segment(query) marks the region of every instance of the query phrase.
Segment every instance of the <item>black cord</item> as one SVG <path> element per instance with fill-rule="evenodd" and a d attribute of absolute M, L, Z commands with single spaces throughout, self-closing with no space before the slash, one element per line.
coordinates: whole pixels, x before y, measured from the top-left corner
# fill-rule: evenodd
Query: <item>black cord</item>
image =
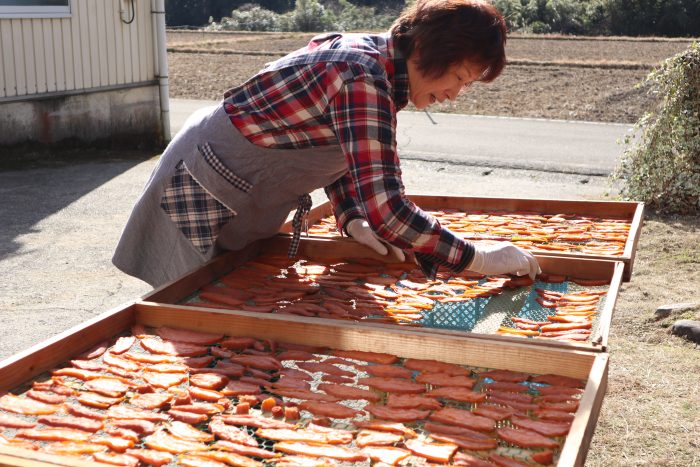
<path fill-rule="evenodd" d="M 134 21 L 135 17 L 135 5 L 134 7 L 135 0 L 126 0 L 131 2 L 131 17 L 132 18 L 127 21 L 121 20 L 126 24 L 130 24 Z"/>

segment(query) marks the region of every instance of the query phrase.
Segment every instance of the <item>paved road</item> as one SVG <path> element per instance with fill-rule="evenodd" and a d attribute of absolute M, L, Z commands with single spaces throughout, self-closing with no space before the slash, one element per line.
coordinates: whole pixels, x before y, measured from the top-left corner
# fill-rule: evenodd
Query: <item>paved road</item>
<path fill-rule="evenodd" d="M 86 154 L 79 162 L 37 169 L 0 172 L 0 272 L 0 359 L 10 356 L 124 302 L 135 299 L 151 289 L 148 285 L 119 271 L 110 264 L 111 255 L 132 207 L 157 161 L 156 154 L 141 154 L 137 157 L 111 153 L 107 156 Z M 572 160 L 590 167 L 602 160 L 610 163 L 617 149 L 611 135 L 624 127 L 560 122 L 530 121 L 525 124 L 517 120 L 433 114 L 439 125 L 433 125 L 423 113 L 402 113 L 400 119 L 403 180 L 408 194 L 565 199 L 602 199 L 608 188 L 606 176 L 561 173 L 562 168 Z M 186 102 L 174 100 L 173 105 L 173 128 L 177 130 L 193 109 L 203 105 L 202 101 Z M 546 160 L 561 171 L 519 170 L 530 158 L 536 161 Z M 578 130 L 589 132 L 590 143 L 579 143 L 574 150 L 568 145 Z M 545 126 L 560 143 L 539 141 L 530 134 L 546 134 Z M 312 194 L 315 204 L 325 200 L 323 192 L 317 191 Z M 573 136 L 565 137 L 559 128 L 573 129 Z M 486 158 L 481 165 L 473 165 L 476 156 Z M 593 154 L 598 158 L 589 162 L 583 157 Z M 610 133 L 601 132 L 610 126 Z"/>
<path fill-rule="evenodd" d="M 605 176 L 613 170 L 623 148 L 616 142 L 631 130 L 631 125 L 625 124 L 584 122 L 443 114 L 430 114 L 404 111 L 398 113 L 398 131 L 397 140 L 402 160 L 413 160 L 514 169 L 523 169 L 576 174 Z M 173 134 L 179 130 L 187 117 L 195 110 L 206 105 L 214 105 L 218 101 L 207 101 L 171 99 L 171 122 Z"/>

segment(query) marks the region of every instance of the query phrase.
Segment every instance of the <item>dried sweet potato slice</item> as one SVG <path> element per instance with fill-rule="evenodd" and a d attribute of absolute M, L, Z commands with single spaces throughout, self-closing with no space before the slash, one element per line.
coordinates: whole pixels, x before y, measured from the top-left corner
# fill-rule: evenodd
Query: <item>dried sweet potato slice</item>
<path fill-rule="evenodd" d="M 62 428 L 53 428 L 52 427 L 39 429 L 35 428 L 17 430 L 16 437 L 42 441 L 61 441 L 82 442 L 86 441 L 90 438 L 91 434 L 87 432 L 78 430 Z"/>
<path fill-rule="evenodd" d="M 208 347 L 199 345 L 180 342 L 161 341 L 154 338 L 145 338 L 140 341 L 142 347 L 152 353 L 169 355 L 173 356 L 190 357 L 194 357 L 206 355 L 208 352 Z"/>
<path fill-rule="evenodd" d="M 425 396 L 429 397 L 447 399 L 461 402 L 476 403 L 483 402 L 487 397 L 486 393 L 472 391 L 470 388 L 462 387 L 456 387 L 444 386 L 427 392 Z"/>
<path fill-rule="evenodd" d="M 570 423 L 561 423 L 549 421 L 539 421 L 524 417 L 515 415 L 511 418 L 511 422 L 515 427 L 527 429 L 534 431 L 544 436 L 557 437 L 566 436 L 570 428 Z"/>
<path fill-rule="evenodd" d="M 372 388 L 389 393 L 402 394 L 417 394 L 424 393 L 426 389 L 425 385 L 404 379 L 398 378 L 369 377 L 367 378 L 358 378 L 358 384 L 362 385 L 366 385 Z"/>
<path fill-rule="evenodd" d="M 171 402 L 174 397 L 173 394 L 167 393 L 147 393 L 143 394 L 135 394 L 128 402 L 136 407 L 149 410 L 158 409 Z"/>
<path fill-rule="evenodd" d="M 149 436 L 144 439 L 144 444 L 148 447 L 155 450 L 169 452 L 175 454 L 179 454 L 189 452 L 204 451 L 210 449 L 205 443 L 182 440 L 163 431 L 157 431 L 157 432 Z"/>
<path fill-rule="evenodd" d="M 100 421 L 82 417 L 44 415 L 37 418 L 38 422 L 48 426 L 76 429 L 89 432 L 96 432 L 103 428 L 104 424 Z"/>
<path fill-rule="evenodd" d="M 190 384 L 201 388 L 219 390 L 225 386 L 229 381 L 228 377 L 224 375 L 213 373 L 200 373 L 198 374 L 194 374 L 190 376 Z"/>
<path fill-rule="evenodd" d="M 412 370 L 396 365 L 388 365 L 378 364 L 376 365 L 369 365 L 359 366 L 358 369 L 366 372 L 372 376 L 380 377 L 401 378 L 411 379 L 413 373 Z"/>
<path fill-rule="evenodd" d="M 32 399 L 22 398 L 12 394 L 5 394 L 0 399 L 0 409 L 3 409 L 9 412 L 26 415 L 38 415 L 51 414 L 55 412 L 59 409 L 59 406 L 51 404 L 46 404 Z"/>
<path fill-rule="evenodd" d="M 159 327 L 154 330 L 161 338 L 170 341 L 178 342 L 201 345 L 209 345 L 214 344 L 222 340 L 224 336 L 220 334 L 207 333 L 182 329 L 167 327 Z"/>
<path fill-rule="evenodd" d="M 265 449 L 245 445 L 223 440 L 219 440 L 210 446 L 214 449 L 221 450 L 247 456 L 252 456 L 264 459 L 273 459 L 281 456 L 280 454 L 269 451 Z"/>
<path fill-rule="evenodd" d="M 379 462 L 390 465 L 397 465 L 411 455 L 411 452 L 402 448 L 386 446 L 368 446 L 363 449 L 363 453 L 367 454 L 372 461 Z"/>
<path fill-rule="evenodd" d="M 402 441 L 404 436 L 394 433 L 364 429 L 357 433 L 355 442 L 357 446 L 363 448 L 369 446 L 391 446 Z"/>
<path fill-rule="evenodd" d="M 497 430 L 498 437 L 507 442 L 523 448 L 535 448 L 539 447 L 546 448 L 556 448 L 560 446 L 558 442 L 531 430 L 522 428 L 516 429 L 508 427 L 504 427 Z"/>
<path fill-rule="evenodd" d="M 123 466 L 128 467 L 138 467 L 139 463 L 139 459 L 133 456 L 126 454 L 122 454 L 107 452 L 98 452 L 93 454 L 93 458 L 97 461 L 101 463 Z"/>
<path fill-rule="evenodd" d="M 302 402 L 299 406 L 301 409 L 306 410 L 317 416 L 327 417 L 341 419 L 352 418 L 363 413 L 362 412 L 334 402 L 314 401 L 307 401 Z"/>
<path fill-rule="evenodd" d="M 372 402 L 377 402 L 382 399 L 377 393 L 359 388 L 340 384 L 319 384 L 316 389 L 326 392 L 326 393 L 344 400 L 366 400 Z"/>
<path fill-rule="evenodd" d="M 476 451 L 485 451 L 495 449 L 498 445 L 496 438 L 478 438 L 455 435 L 444 435 L 432 433 L 430 437 L 437 441 L 451 443 L 456 445 L 462 449 Z"/>
<path fill-rule="evenodd" d="M 477 380 L 464 375 L 452 375 L 444 373 L 431 372 L 433 373 L 421 373 L 415 377 L 416 382 L 433 385 L 434 386 L 444 386 L 472 388 L 475 384 Z"/>
<path fill-rule="evenodd" d="M 210 442 L 214 440 L 214 435 L 198 429 L 189 424 L 178 421 L 174 421 L 164 427 L 173 435 L 184 440 L 193 441 Z"/>
<path fill-rule="evenodd" d="M 366 454 L 347 448 L 335 445 L 323 444 L 309 444 L 298 442 L 287 442 L 283 441 L 277 443 L 274 448 L 275 450 L 287 453 L 304 455 L 314 457 L 327 458 L 350 462 L 366 461 L 368 457 Z"/>
<path fill-rule="evenodd" d="M 495 426 L 494 420 L 474 414 L 470 411 L 451 407 L 446 407 L 429 415 L 429 420 L 436 421 L 450 425 L 456 425 L 478 431 L 483 431 L 488 432 L 494 430 Z"/>
<path fill-rule="evenodd" d="M 25 420 L 6 414 L 0 413 L 0 427 L 17 428 L 32 428 L 36 426 L 35 422 Z"/>
<path fill-rule="evenodd" d="M 214 417 L 209 424 L 209 429 L 217 438 L 236 443 L 254 447 L 258 447 L 258 442 L 246 431 L 234 426 L 225 423 L 221 417 Z"/>
<path fill-rule="evenodd" d="M 408 409 L 402 409 L 380 405 L 368 404 L 365 408 L 365 410 L 374 416 L 381 419 L 398 422 L 408 422 L 422 420 L 426 419 L 430 415 L 430 410 Z"/>
<path fill-rule="evenodd" d="M 145 463 L 150 465 L 159 466 L 167 464 L 173 461 L 173 456 L 170 454 L 165 452 L 148 449 L 127 449 L 126 453 L 132 456 L 137 458 L 141 461 Z"/>
<path fill-rule="evenodd" d="M 405 447 L 410 450 L 413 454 L 436 462 L 447 463 L 458 449 L 458 445 L 451 443 L 428 443 L 415 439 L 405 441 Z"/>
<path fill-rule="evenodd" d="M 436 410 L 441 408 L 442 404 L 437 400 L 425 395 L 399 394 L 389 394 L 386 402 L 386 406 L 390 407 L 410 409 L 421 409 Z"/>

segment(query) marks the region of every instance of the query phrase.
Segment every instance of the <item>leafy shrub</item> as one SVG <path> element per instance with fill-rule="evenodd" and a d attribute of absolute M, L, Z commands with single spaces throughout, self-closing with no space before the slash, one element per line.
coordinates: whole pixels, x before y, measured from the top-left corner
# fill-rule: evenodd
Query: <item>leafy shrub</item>
<path fill-rule="evenodd" d="M 207 28 L 210 30 L 229 30 L 252 31 L 280 31 L 280 24 L 279 15 L 271 11 L 254 4 L 249 4 L 231 12 L 231 17 L 223 17 L 220 23 L 213 23 Z"/>
<path fill-rule="evenodd" d="M 624 180 L 622 195 L 627 198 L 643 201 L 652 208 L 664 213 L 700 214 L 700 44 L 694 43 L 689 49 L 665 61 L 647 76 L 645 82 L 651 84 L 651 90 L 662 97 L 662 104 L 655 112 L 647 113 L 635 125 L 637 137 L 626 137 L 627 148 L 612 178 Z"/>

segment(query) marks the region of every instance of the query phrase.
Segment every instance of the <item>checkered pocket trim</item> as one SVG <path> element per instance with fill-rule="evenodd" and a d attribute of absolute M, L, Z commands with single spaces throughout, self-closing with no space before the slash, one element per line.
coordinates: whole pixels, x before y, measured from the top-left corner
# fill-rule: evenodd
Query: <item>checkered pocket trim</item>
<path fill-rule="evenodd" d="M 246 193 L 250 192 L 252 188 L 252 184 L 235 174 L 227 167 L 223 163 L 214 153 L 209 144 L 205 142 L 201 145 L 197 147 L 207 163 L 220 175 L 235 187 Z"/>
<path fill-rule="evenodd" d="M 160 205 L 164 211 L 183 233 L 201 253 L 205 254 L 214 244 L 222 227 L 235 217 L 236 213 L 228 208 L 206 191 L 190 174 L 184 162 L 180 161 L 175 169 L 175 173 L 166 187 Z"/>

